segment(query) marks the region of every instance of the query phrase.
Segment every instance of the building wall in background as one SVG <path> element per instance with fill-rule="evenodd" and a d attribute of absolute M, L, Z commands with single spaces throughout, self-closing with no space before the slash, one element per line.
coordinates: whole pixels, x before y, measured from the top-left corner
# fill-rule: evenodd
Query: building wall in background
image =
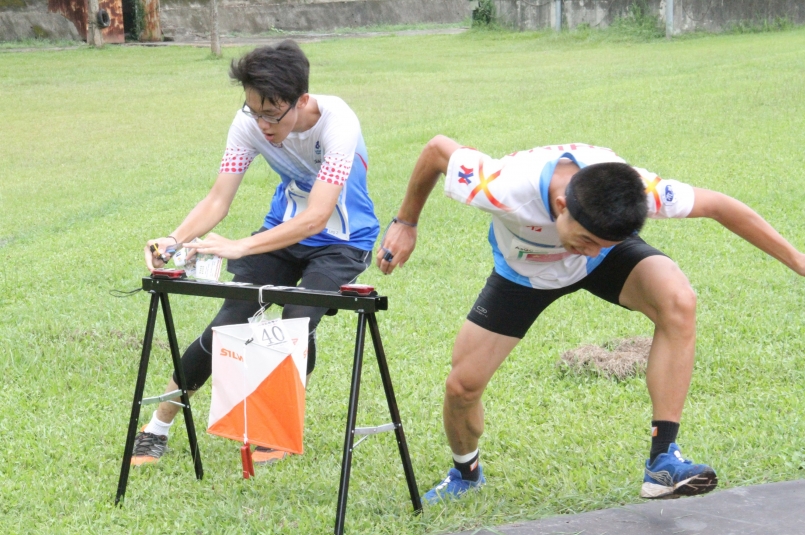
<path fill-rule="evenodd" d="M 80 36 L 75 26 L 66 18 L 60 14 L 48 13 L 48 0 L 0 0 L 0 41 L 10 41 L 31 38 L 46 38 L 79 40 Z"/>
<path fill-rule="evenodd" d="M 325 31 L 340 27 L 356 27 L 384 24 L 454 23 L 467 19 L 477 2 L 466 0 L 219 0 L 219 25 L 222 33 L 258 34 L 276 29 L 290 31 Z M 755 24 L 782 18 L 797 24 L 805 24 L 805 3 L 801 0 L 674 0 L 674 33 L 697 30 L 718 31 L 739 23 Z M 85 23 L 80 21 L 71 6 L 83 0 L 0 0 L 0 41 L 37 37 L 80 39 L 86 34 Z M 179 40 L 209 38 L 209 0 L 162 0 L 157 19 L 165 36 Z M 532 30 L 548 28 L 554 25 L 556 4 L 555 0 L 494 0 L 500 22 L 517 29 Z M 584 23 L 596 28 L 608 26 L 615 18 L 626 14 L 634 0 L 562 0 L 563 27 L 575 28 Z M 644 0 L 650 12 L 665 20 L 665 0 Z M 110 13 L 116 13 L 114 5 L 119 7 L 122 0 L 100 0 Z M 58 14 L 48 12 L 48 2 L 65 6 Z M 110 29 L 110 42 L 119 42 L 122 37 L 111 35 Z M 160 0 L 142 0 L 157 4 Z"/>
<path fill-rule="evenodd" d="M 47 0 L 48 12 L 62 15 L 74 24 L 82 40 L 87 40 L 87 16 L 88 4 L 87 0 Z M 102 30 L 102 34 L 104 43 L 121 43 L 125 41 L 124 34 L 122 0 L 98 0 L 99 9 L 104 9 L 108 12 L 111 22 L 110 26 Z"/>
<path fill-rule="evenodd" d="M 277 29 L 288 31 L 324 31 L 346 27 L 357 27 L 384 24 L 453 23 L 469 19 L 474 4 L 467 0 L 357 0 L 335 1 L 313 0 L 302 1 L 218 0 L 219 27 L 222 34 L 230 33 L 257 34 Z M 162 0 L 160 15 L 164 34 L 177 40 L 209 37 L 209 0 Z"/>
<path fill-rule="evenodd" d="M 278 29 L 289 31 L 324 31 L 342 27 L 353 27 L 386 24 L 453 23 L 468 20 L 474 3 L 466 0 L 218 0 L 220 31 L 224 34 L 230 33 L 257 34 Z M 39 37 L 77 40 L 86 38 L 86 0 L 0 0 L 0 41 Z M 105 42 L 122 42 L 124 33 L 130 33 L 130 28 L 123 28 L 123 18 L 131 18 L 131 7 L 125 2 L 140 1 L 152 6 L 159 6 L 157 19 L 153 9 L 146 9 L 142 38 L 156 40 L 148 31 L 150 19 L 157 20 L 164 36 L 178 40 L 209 39 L 209 0 L 121 0 L 105 0 L 99 0 L 113 18 L 113 27 L 104 31 Z"/>
<path fill-rule="evenodd" d="M 801 0 L 674 0 L 674 33 L 679 33 L 698 30 L 719 31 L 740 23 L 756 24 L 783 18 L 797 24 L 805 24 L 805 3 Z M 493 0 L 501 24 L 523 30 L 534 30 L 554 27 L 556 18 L 556 0 Z M 594 28 L 608 27 L 616 17 L 625 16 L 634 0 L 562 0 L 563 27 L 573 29 L 584 23 Z M 664 23 L 666 5 L 665 0 L 644 0 L 650 14 L 657 15 Z"/>

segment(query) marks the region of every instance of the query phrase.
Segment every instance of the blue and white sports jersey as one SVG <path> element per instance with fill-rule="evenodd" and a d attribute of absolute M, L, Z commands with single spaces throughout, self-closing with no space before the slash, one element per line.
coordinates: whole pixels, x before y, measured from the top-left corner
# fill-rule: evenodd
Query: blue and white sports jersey
<path fill-rule="evenodd" d="M 548 188 L 556 166 L 561 157 L 570 159 L 581 168 L 600 162 L 625 162 L 609 149 L 578 143 L 537 148 L 494 159 L 474 149 L 460 148 L 451 157 L 445 179 L 445 192 L 448 197 L 491 213 L 492 217 L 488 238 L 493 250 L 495 269 L 504 278 L 521 285 L 541 289 L 554 289 L 568 286 L 582 279 L 600 264 L 611 248 L 605 249 L 595 258 L 567 252 L 561 244 L 549 203 Z M 642 168 L 636 168 L 646 184 L 648 215 L 653 218 L 684 218 L 692 211 L 694 194 L 691 186 L 675 180 L 665 180 Z"/>
<path fill-rule="evenodd" d="M 302 212 L 307 206 L 309 194 L 317 179 L 343 186 L 337 205 L 323 232 L 300 241 L 302 245 L 315 246 L 343 244 L 367 251 L 371 250 L 379 232 L 379 225 L 367 187 L 368 157 L 357 116 L 342 99 L 332 96 L 310 95 L 317 103 L 321 116 L 313 127 L 303 132 L 292 132 L 279 146 L 269 142 L 262 133 L 255 120 L 240 111 L 236 115 L 230 128 L 225 152 L 219 173 L 245 173 L 251 161 L 261 153 L 269 165 L 280 177 L 281 181 L 276 189 L 264 222 L 265 228 L 272 228 Z"/>

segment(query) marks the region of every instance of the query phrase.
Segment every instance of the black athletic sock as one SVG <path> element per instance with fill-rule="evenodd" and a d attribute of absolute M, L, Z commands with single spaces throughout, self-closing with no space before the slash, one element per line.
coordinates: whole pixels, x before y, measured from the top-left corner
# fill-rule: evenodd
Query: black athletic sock
<path fill-rule="evenodd" d="M 454 465 L 456 469 L 460 471 L 463 479 L 469 481 L 478 481 L 480 477 L 479 452 L 469 461 L 464 463 L 460 463 L 454 460 Z"/>
<path fill-rule="evenodd" d="M 649 460 L 649 464 L 653 463 L 656 457 L 663 453 L 667 453 L 670 444 L 676 441 L 677 436 L 680 424 L 676 422 L 666 421 L 652 421 L 652 442 Z"/>

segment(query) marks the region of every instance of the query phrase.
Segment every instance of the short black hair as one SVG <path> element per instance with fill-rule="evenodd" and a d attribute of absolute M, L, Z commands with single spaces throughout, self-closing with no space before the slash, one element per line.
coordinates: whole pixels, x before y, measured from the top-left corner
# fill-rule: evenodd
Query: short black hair
<path fill-rule="evenodd" d="M 645 185 L 639 173 L 632 167 L 625 163 L 607 162 L 587 166 L 574 174 L 566 190 L 566 199 L 570 215 L 586 229 L 597 237 L 610 241 L 622 241 L 642 228 L 647 215 L 647 207 Z"/>
<path fill-rule="evenodd" d="M 292 40 L 285 40 L 274 47 L 270 46 L 259 47 L 231 63 L 229 76 L 232 80 L 241 84 L 245 89 L 249 88 L 257 92 L 263 100 L 275 106 L 281 103 L 294 103 L 303 95 L 308 92 L 309 62 L 301 48 Z"/>

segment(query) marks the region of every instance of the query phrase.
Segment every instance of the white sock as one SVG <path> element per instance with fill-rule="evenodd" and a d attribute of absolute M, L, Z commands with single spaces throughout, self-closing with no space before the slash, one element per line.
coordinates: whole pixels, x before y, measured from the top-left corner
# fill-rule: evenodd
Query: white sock
<path fill-rule="evenodd" d="M 469 454 L 463 455 L 458 455 L 454 453 L 452 454 L 453 458 L 456 463 L 466 463 L 472 460 L 475 456 L 479 454 L 479 449 L 477 449 Z"/>
<path fill-rule="evenodd" d="M 157 418 L 157 411 L 154 411 L 152 418 L 147 426 L 145 427 L 144 432 L 151 433 L 151 434 L 168 436 L 170 428 L 173 424 L 173 421 L 166 423 L 163 422 Z"/>

